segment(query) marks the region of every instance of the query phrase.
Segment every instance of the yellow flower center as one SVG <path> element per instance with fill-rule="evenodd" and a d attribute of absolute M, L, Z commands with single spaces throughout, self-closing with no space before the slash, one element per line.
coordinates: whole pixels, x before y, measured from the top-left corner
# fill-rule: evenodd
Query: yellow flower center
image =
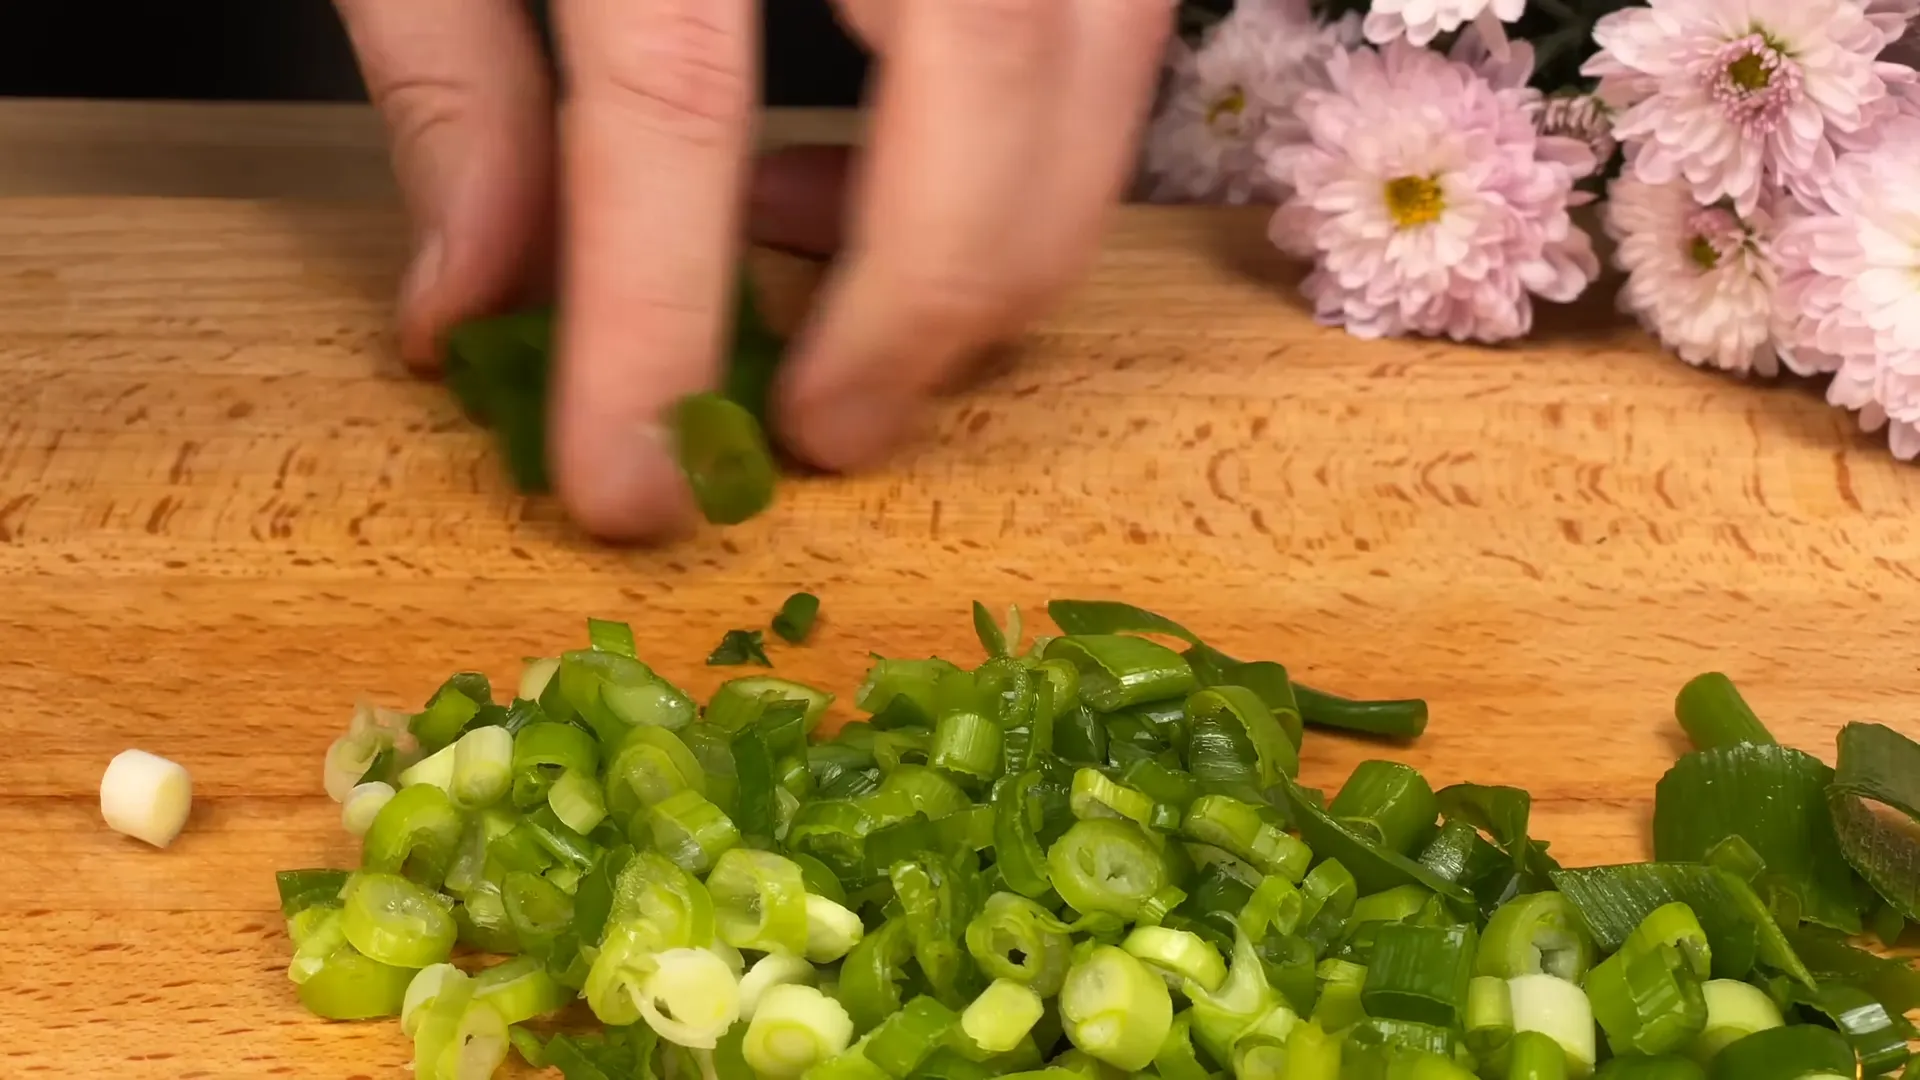
<path fill-rule="evenodd" d="M 1733 85 L 1743 91 L 1753 92 L 1765 89 L 1771 84 L 1772 71 L 1765 63 L 1761 55 L 1749 52 L 1729 64 L 1726 69 L 1727 77 Z"/>
<path fill-rule="evenodd" d="M 1438 220 L 1445 208 L 1443 193 L 1437 181 L 1428 177 L 1404 176 L 1389 181 L 1385 187 L 1385 200 L 1389 213 L 1398 228 L 1407 229 L 1429 224 Z"/>
<path fill-rule="evenodd" d="M 1719 255 L 1713 244 L 1705 236 L 1696 236 L 1689 246 L 1688 253 L 1691 260 L 1703 270 L 1711 271 L 1717 267 Z"/>
<path fill-rule="evenodd" d="M 1224 121 L 1236 121 L 1244 112 L 1247 105 L 1247 97 L 1243 88 L 1236 85 L 1228 88 L 1227 92 L 1212 103 L 1206 114 L 1206 121 L 1209 126 L 1218 126 Z"/>

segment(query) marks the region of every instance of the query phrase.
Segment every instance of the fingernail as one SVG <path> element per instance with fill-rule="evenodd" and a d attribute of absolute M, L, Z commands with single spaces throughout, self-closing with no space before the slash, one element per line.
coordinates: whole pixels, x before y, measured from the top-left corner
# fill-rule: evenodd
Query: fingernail
<path fill-rule="evenodd" d="M 403 310 L 413 310 L 433 288 L 437 282 L 444 257 L 444 245 L 438 232 L 429 232 L 421 242 L 403 278 L 400 293 L 400 302 Z"/>
<path fill-rule="evenodd" d="M 861 388 L 824 404 L 814 411 L 800 438 L 803 450 L 815 465 L 838 471 L 852 471 L 875 467 L 908 437 L 918 421 L 919 407 L 915 402 Z"/>
<path fill-rule="evenodd" d="M 589 532 L 608 541 L 658 541 L 683 535 L 692 528 L 692 499 L 672 457 L 669 434 L 662 425 L 649 423 L 626 428 L 613 435 L 591 460 L 577 463 L 569 471 L 575 480 L 566 491 L 574 519 Z"/>
<path fill-rule="evenodd" d="M 418 246 L 414 256 L 402 278 L 398 301 L 398 315 L 401 328 L 401 345 L 404 360 L 415 365 L 431 365 L 434 361 L 435 337 L 441 328 L 434 325 L 433 313 L 426 307 L 427 298 L 431 296 L 440 276 L 444 259 L 444 245 L 437 232 L 427 234 Z"/>

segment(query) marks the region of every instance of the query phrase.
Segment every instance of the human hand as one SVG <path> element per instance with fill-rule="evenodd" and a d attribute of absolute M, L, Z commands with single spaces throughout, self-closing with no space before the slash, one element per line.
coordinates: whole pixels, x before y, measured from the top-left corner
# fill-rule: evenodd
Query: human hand
<path fill-rule="evenodd" d="M 841 15 L 878 55 L 867 151 L 851 162 L 844 151 L 810 147 L 750 162 L 757 97 L 757 0 L 553 0 L 558 53 L 567 91 L 558 109 L 533 26 L 517 0 L 336 0 L 392 139 L 395 167 L 415 226 L 415 252 L 400 295 L 401 353 L 417 368 L 436 364 L 438 338 L 453 322 L 497 308 L 554 279 L 558 294 L 556 409 L 550 450 L 559 494 L 582 527 L 610 539 L 653 539 L 679 530 L 694 514 L 662 430 L 662 413 L 681 396 L 718 385 L 741 239 L 840 255 L 783 369 L 773 416 L 785 445 L 821 468 L 868 467 L 913 434 L 928 398 L 980 352 L 1048 304 L 1083 271 L 1126 184 L 1176 6 L 1169 0 L 838 0 Z"/>

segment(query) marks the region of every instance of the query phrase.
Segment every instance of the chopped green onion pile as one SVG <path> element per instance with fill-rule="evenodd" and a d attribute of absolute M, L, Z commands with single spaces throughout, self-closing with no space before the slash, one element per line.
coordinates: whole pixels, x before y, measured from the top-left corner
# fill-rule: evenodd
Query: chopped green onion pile
<path fill-rule="evenodd" d="M 1679 695 L 1678 718 L 1697 746 L 1659 784 L 1653 863 L 1563 869 L 1528 831 L 1530 799 L 1516 787 L 1464 784 L 1437 789 L 1406 764 L 1368 760 L 1331 794 L 1298 784 L 1299 743 L 1307 726 L 1406 739 L 1426 726 L 1424 702 L 1352 702 L 1296 687 L 1280 664 L 1233 660 L 1168 619 L 1116 603 L 1057 601 L 1048 610 L 1064 635 L 1024 640 L 1017 611 L 1003 623 L 975 605 L 984 663 L 878 657 L 852 702 L 864 716 L 825 735 L 829 692 L 765 674 L 727 681 L 702 708 L 639 659 L 627 625 L 591 620 L 588 648 L 530 662 L 509 701 L 475 673 L 455 674 L 412 716 L 363 709 L 327 754 L 326 784 L 364 848 L 358 869 L 287 870 L 278 876 L 298 1000 L 326 1019 L 396 1018 L 413 1043 L 416 1080 L 488 1078 L 512 1051 L 571 1080 L 672 1077 L 852 1080 L 1159 1077 L 1165 1080 L 1786 1080 L 1891 1075 L 1907 1068 L 1920 971 L 1848 943 L 1863 928 L 1897 939 L 1913 909 L 1915 745 L 1887 728 L 1847 729 L 1837 771 L 1774 741 L 1724 676 L 1703 676 Z M 773 622 L 782 640 L 803 641 L 819 604 L 802 593 Z"/>

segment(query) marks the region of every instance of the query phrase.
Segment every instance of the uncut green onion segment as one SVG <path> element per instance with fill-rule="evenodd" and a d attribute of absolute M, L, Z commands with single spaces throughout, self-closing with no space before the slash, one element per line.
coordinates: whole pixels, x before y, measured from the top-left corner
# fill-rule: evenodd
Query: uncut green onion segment
<path fill-rule="evenodd" d="M 703 516 L 713 524 L 736 525 L 764 511 L 772 503 L 777 471 L 765 435 L 769 394 L 784 344 L 765 322 L 750 280 L 742 273 L 723 385 L 714 392 L 691 395 L 674 404 L 664 419 L 672 437 L 676 459 Z M 470 419 L 493 430 L 504 467 L 515 486 L 525 493 L 544 493 L 552 487 L 547 455 L 554 312 L 540 308 L 469 320 L 455 327 L 447 336 L 443 358 L 446 383 Z"/>
<path fill-rule="evenodd" d="M 864 682 L 840 692 L 794 680 L 784 668 L 727 679 L 702 705 L 661 672 L 702 666 L 700 655 L 639 658 L 628 624 L 593 618 L 579 647 L 530 661 L 513 688 L 456 672 L 412 715 L 363 708 L 325 757 L 325 784 L 363 848 L 357 865 L 280 873 L 294 999 L 323 1019 L 396 1021 L 419 1080 L 496 1076 L 512 1055 L 573 1080 L 645 1077 L 895 1080 L 923 1078 L 1373 1080 L 1660 1078 L 1759 1080 L 1892 1075 L 1908 1065 L 1920 971 L 1854 946 L 1835 926 L 1850 914 L 1897 937 L 1907 879 L 1873 859 L 1861 879 L 1788 835 L 1834 835 L 1832 813 L 1869 800 L 1905 810 L 1909 779 L 1858 764 L 1861 744 L 1894 762 L 1919 752 L 1890 729 L 1854 730 L 1835 780 L 1776 745 L 1724 675 L 1689 683 L 1676 708 L 1700 746 L 1662 785 L 1664 862 L 1564 868 L 1529 829 L 1531 799 L 1518 787 L 1464 783 L 1436 789 L 1416 770 L 1382 756 L 1321 790 L 1299 776 L 1302 734 L 1327 729 L 1408 738 L 1427 723 L 1427 704 L 1299 694 L 1279 662 L 1232 660 L 1172 619 L 1109 601 L 1058 601 L 1049 608 L 1063 634 L 1029 638 L 1017 611 L 1002 623 L 975 604 L 976 658 L 876 655 Z M 802 603 L 779 636 L 801 642 L 816 604 Z M 855 718 L 830 723 L 836 701 Z"/>

